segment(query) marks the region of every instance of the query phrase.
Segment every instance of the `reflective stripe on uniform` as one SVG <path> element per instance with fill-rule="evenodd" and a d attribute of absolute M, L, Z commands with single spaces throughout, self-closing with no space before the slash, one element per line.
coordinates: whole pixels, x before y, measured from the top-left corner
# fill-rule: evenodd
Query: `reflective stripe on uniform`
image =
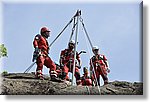
<path fill-rule="evenodd" d="M 36 75 L 39 77 L 40 77 L 44 76 L 41 74 Z"/>
<path fill-rule="evenodd" d="M 53 76 L 57 77 L 57 72 L 55 71 L 50 71 L 50 75 Z"/>
<path fill-rule="evenodd" d="M 57 72 L 55 71 L 50 71 L 51 74 L 57 74 Z"/>
<path fill-rule="evenodd" d="M 42 71 L 40 70 L 35 71 L 38 73 L 41 73 L 42 75 Z"/>

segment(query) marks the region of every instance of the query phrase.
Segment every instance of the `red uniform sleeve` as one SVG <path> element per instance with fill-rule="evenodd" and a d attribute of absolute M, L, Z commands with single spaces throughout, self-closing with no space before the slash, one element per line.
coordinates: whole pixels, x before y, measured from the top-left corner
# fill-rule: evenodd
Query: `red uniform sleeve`
<path fill-rule="evenodd" d="M 104 62 L 106 66 L 107 68 L 108 66 L 108 64 L 107 59 L 105 55 L 103 55 Z"/>
<path fill-rule="evenodd" d="M 92 57 L 90 60 L 90 64 L 89 62 L 90 66 L 90 70 L 91 72 L 93 68 L 92 63 Z"/>
<path fill-rule="evenodd" d="M 42 44 L 41 49 L 46 50 L 48 50 L 48 48 L 43 45 Z"/>
<path fill-rule="evenodd" d="M 105 55 L 103 55 L 103 58 L 106 62 L 107 60 L 107 59 Z"/>
<path fill-rule="evenodd" d="M 38 47 L 38 42 L 34 39 L 33 43 L 34 47 L 34 48 Z"/>
<path fill-rule="evenodd" d="M 65 64 L 65 62 L 64 58 L 65 56 L 64 57 L 65 52 L 65 50 L 63 50 L 62 52 L 61 50 L 60 59 L 60 64 Z"/>
<path fill-rule="evenodd" d="M 38 47 L 38 42 L 40 39 L 40 35 L 36 35 L 33 42 L 34 48 Z"/>
<path fill-rule="evenodd" d="M 64 56 L 64 52 L 66 51 L 63 51 L 65 50 L 61 51 L 60 57 L 63 57 Z"/>
<path fill-rule="evenodd" d="M 91 58 L 90 60 L 90 63 L 89 63 L 91 67 L 92 62 L 91 64 Z"/>
<path fill-rule="evenodd" d="M 64 49 L 62 52 L 61 50 L 60 58 L 62 61 L 63 63 L 64 61 L 64 59 L 65 55 L 64 57 L 65 51 Z"/>

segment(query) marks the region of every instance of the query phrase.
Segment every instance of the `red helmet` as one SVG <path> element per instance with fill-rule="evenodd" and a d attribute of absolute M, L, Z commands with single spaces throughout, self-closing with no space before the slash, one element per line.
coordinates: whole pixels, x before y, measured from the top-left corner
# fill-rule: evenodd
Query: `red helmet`
<path fill-rule="evenodd" d="M 41 30 L 41 34 L 45 32 L 50 32 L 50 30 L 46 27 L 42 27 Z"/>

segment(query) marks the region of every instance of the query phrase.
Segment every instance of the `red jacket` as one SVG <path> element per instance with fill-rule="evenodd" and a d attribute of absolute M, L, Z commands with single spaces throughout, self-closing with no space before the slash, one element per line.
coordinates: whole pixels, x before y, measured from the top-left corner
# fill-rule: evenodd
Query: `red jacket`
<path fill-rule="evenodd" d="M 100 55 L 96 56 L 93 56 L 91 59 L 94 65 L 97 63 L 101 65 L 105 65 L 105 63 L 103 62 L 107 61 L 107 57 L 106 59 L 105 55 L 98 54 Z"/>
<path fill-rule="evenodd" d="M 48 55 L 49 49 L 49 45 L 46 39 L 46 37 L 45 39 L 42 35 L 38 34 L 39 35 L 36 35 L 33 42 L 34 48 L 38 47 L 41 51 L 42 53 Z"/>
<path fill-rule="evenodd" d="M 74 51 L 68 50 L 70 49 L 66 49 L 62 51 L 61 50 L 61 55 L 60 56 L 62 60 L 62 64 L 64 64 L 64 65 L 68 63 L 69 60 L 73 60 L 71 61 L 73 64 L 74 58 Z M 79 57 L 78 52 L 76 52 L 76 59 L 79 60 L 80 60 L 80 55 Z"/>
<path fill-rule="evenodd" d="M 95 69 L 96 65 L 97 64 L 101 66 L 108 67 L 106 63 L 105 62 L 107 61 L 107 57 L 106 59 L 105 55 L 98 54 L 100 55 L 96 56 L 93 56 L 90 60 L 90 64 L 92 67 L 92 62 Z"/>

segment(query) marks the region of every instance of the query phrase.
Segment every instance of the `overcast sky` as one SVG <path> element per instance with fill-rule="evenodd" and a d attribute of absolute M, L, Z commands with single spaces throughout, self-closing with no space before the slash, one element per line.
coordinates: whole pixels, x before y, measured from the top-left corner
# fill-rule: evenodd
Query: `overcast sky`
<path fill-rule="evenodd" d="M 96 45 L 100 47 L 100 53 L 104 54 L 108 59 L 110 66 L 111 73 L 109 74 L 109 78 L 111 81 L 116 80 L 137 81 L 141 81 L 141 75 L 142 71 L 141 62 L 142 64 L 141 57 L 141 51 L 140 53 L 141 44 L 140 21 L 140 7 L 139 3 L 3 3 L 2 7 L 3 7 L 3 41 L 0 43 L 4 43 L 8 50 L 8 58 L 3 58 L 3 67 L 2 65 L 3 70 L 7 70 L 9 72 L 24 72 L 27 67 L 31 64 L 32 56 L 34 49 L 32 43 L 35 35 L 39 33 L 41 26 L 48 26 L 51 30 L 51 35 L 48 40 L 50 44 L 58 34 L 75 13 L 77 9 L 82 9 L 82 18 L 84 19 L 85 25 L 92 41 L 93 45 Z M 58 62 L 60 53 L 63 49 L 67 48 L 72 26 L 70 25 L 67 29 L 58 40 L 54 43 L 50 49 L 50 56 L 53 61 Z M 81 59 L 83 63 L 82 66 L 89 66 L 89 60 L 92 55 L 91 49 L 83 31 L 81 24 L 79 24 L 78 42 L 77 51 L 86 50 L 88 54 L 82 54 Z M 48 74 L 48 69 L 44 67 L 44 73 Z M 35 72 L 36 65 L 30 70 Z"/>

